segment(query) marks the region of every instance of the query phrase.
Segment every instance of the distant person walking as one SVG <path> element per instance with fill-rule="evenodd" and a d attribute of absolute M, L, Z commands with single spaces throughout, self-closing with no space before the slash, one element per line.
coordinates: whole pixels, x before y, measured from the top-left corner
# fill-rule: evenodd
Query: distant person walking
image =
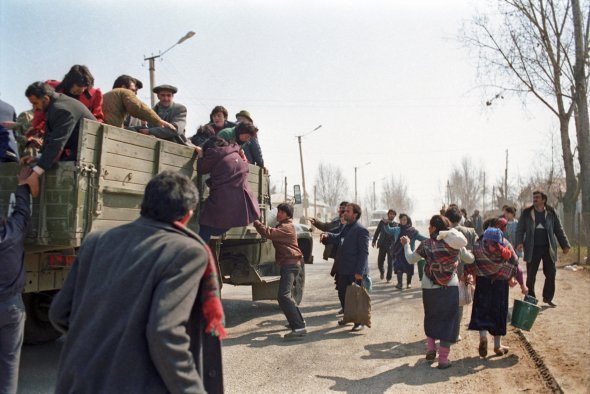
<path fill-rule="evenodd" d="M 533 205 L 523 210 L 518 223 L 516 235 L 517 250 L 521 252 L 524 250 L 524 260 L 527 264 L 527 278 L 526 285 L 531 296 L 535 297 L 535 284 L 537 272 L 542 259 L 543 262 L 543 272 L 545 276 L 545 282 L 543 288 L 543 302 L 553 307 L 557 306 L 554 302 L 557 253 L 557 245 L 561 246 L 564 254 L 568 253 L 570 249 L 570 244 L 555 210 L 547 204 L 547 195 L 540 191 L 533 191 Z"/>
<path fill-rule="evenodd" d="M 391 282 L 393 270 L 393 257 L 391 254 L 391 247 L 394 240 L 394 237 L 384 230 L 385 227 L 395 227 L 399 225 L 394 220 L 397 214 L 395 210 L 390 209 L 387 213 L 387 217 L 380 221 L 374 234 L 372 242 L 372 248 L 377 247 L 379 251 L 377 262 L 381 280 L 386 279 L 388 283 Z M 385 258 L 387 258 L 387 276 L 385 277 L 385 268 L 384 266 Z"/>
<path fill-rule="evenodd" d="M 400 228 L 398 240 L 392 244 L 393 268 L 397 278 L 397 283 L 395 287 L 401 291 L 403 288 L 403 274 L 407 274 L 407 287 L 408 289 L 412 287 L 412 278 L 415 271 L 414 265 L 409 263 L 406 259 L 404 252 L 403 244 L 401 242 L 401 238 L 405 236 L 410 240 L 411 249 L 415 249 L 415 241 L 422 241 L 428 239 L 422 235 L 413 227 L 411 218 L 406 214 L 399 214 Z"/>

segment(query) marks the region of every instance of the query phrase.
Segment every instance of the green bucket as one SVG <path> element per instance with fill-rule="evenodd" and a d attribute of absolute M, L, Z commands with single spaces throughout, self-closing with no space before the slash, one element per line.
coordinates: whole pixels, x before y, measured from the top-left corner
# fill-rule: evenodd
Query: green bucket
<path fill-rule="evenodd" d="M 530 303 L 519 300 L 515 300 L 513 309 L 512 314 L 511 324 L 516 327 L 524 330 L 529 331 L 533 325 L 536 318 L 540 310 L 540 307 Z"/>
<path fill-rule="evenodd" d="M 418 269 L 419 279 L 421 282 L 424 272 L 425 260 L 421 259 L 423 260 L 419 260 L 417 264 L 418 265 Z"/>

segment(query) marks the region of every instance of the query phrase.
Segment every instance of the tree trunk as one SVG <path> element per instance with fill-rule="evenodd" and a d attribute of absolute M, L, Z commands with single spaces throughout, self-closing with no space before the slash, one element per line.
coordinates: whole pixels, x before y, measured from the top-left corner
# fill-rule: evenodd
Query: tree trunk
<path fill-rule="evenodd" d="M 578 154 L 580 166 L 580 176 L 582 200 L 582 216 L 583 226 L 578 230 L 583 232 L 582 242 L 585 242 L 587 249 L 587 257 L 590 253 L 590 122 L 588 110 L 587 83 L 585 76 L 585 60 L 588 55 L 588 50 L 584 43 L 584 37 L 583 16 L 581 9 L 579 0 L 572 0 L 572 12 L 573 16 L 576 59 L 574 68 L 575 88 L 574 100 L 576 104 L 577 114 L 575 121 L 578 144 Z"/>
<path fill-rule="evenodd" d="M 574 233 L 575 208 L 578 192 L 578 181 L 575 173 L 573 156 L 571 150 L 571 144 L 568 132 L 569 130 L 568 124 L 570 117 L 569 115 L 563 116 L 563 115 L 559 117 L 560 123 L 560 129 L 562 148 L 562 153 L 566 182 L 566 190 L 561 199 L 563 205 L 564 215 L 564 229 L 569 239 L 573 241 Z"/>

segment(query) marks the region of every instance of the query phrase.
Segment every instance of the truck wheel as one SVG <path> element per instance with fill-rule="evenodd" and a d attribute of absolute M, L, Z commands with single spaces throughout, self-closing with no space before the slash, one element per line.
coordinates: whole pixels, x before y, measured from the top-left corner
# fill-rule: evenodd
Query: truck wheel
<path fill-rule="evenodd" d="M 301 264 L 301 269 L 298 276 L 295 279 L 295 281 L 292 290 L 292 296 L 298 306 L 301 303 L 303 296 L 304 287 L 305 283 L 305 264 Z"/>
<path fill-rule="evenodd" d="M 40 344 L 56 340 L 62 335 L 56 330 L 55 330 L 49 320 L 49 308 L 55 292 L 49 293 L 29 293 L 23 294 L 23 299 L 26 311 L 26 316 L 24 332 L 24 344 Z"/>

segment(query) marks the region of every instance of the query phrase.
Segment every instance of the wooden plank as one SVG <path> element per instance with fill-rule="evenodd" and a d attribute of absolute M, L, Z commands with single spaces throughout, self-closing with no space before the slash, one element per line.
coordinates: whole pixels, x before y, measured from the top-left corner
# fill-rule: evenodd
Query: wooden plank
<path fill-rule="evenodd" d="M 131 194 L 125 194 L 105 193 L 103 196 L 103 202 L 104 206 L 121 208 L 140 209 L 143 196 L 139 195 Z"/>
<path fill-rule="evenodd" d="M 179 167 L 171 165 L 163 164 L 164 165 L 160 165 L 160 172 L 164 171 L 165 170 L 169 170 L 173 171 L 180 172 L 185 175 L 192 179 L 196 174 L 196 173 L 193 168 L 189 166 L 183 167 Z"/>
<path fill-rule="evenodd" d="M 131 145 L 143 147 L 148 148 L 153 150 L 158 140 L 152 136 L 147 136 L 140 133 L 123 129 L 118 128 L 113 126 L 105 126 L 109 132 L 109 140 L 118 141 Z"/>
<path fill-rule="evenodd" d="M 186 167 L 194 168 L 196 171 L 196 161 L 197 157 L 196 154 L 192 157 L 188 159 L 185 157 L 179 156 L 163 151 L 160 156 L 160 164 L 172 165 L 183 168 Z"/>
<path fill-rule="evenodd" d="M 137 219 L 140 215 L 140 209 L 121 208 L 104 206 L 101 215 L 94 220 L 117 220 L 132 221 Z"/>
<path fill-rule="evenodd" d="M 109 166 L 114 167 L 144 172 L 151 173 L 153 169 L 153 162 L 148 160 L 132 159 L 111 153 L 106 153 L 103 158 L 102 166 L 104 167 L 108 163 Z M 101 172 L 101 178 L 103 175 L 102 170 Z"/>
<path fill-rule="evenodd" d="M 113 167 L 107 165 L 103 172 L 103 179 L 107 180 L 120 182 L 122 187 L 128 184 L 135 184 L 146 185 L 150 181 L 153 176 L 152 173 L 149 173 L 138 171 Z"/>
<path fill-rule="evenodd" d="M 123 225 L 128 223 L 128 221 L 120 220 L 104 220 L 98 219 L 93 222 L 92 231 L 103 230 L 107 230 L 118 226 Z"/>
<path fill-rule="evenodd" d="M 180 157 L 191 158 L 197 155 L 193 148 L 179 144 L 165 141 L 163 143 L 163 151 Z"/>
<path fill-rule="evenodd" d="M 135 195 L 139 194 L 144 195 L 145 185 L 128 183 L 124 186 L 121 185 L 121 182 L 109 180 L 103 180 L 101 183 L 101 190 L 103 190 L 105 194 L 111 193 L 124 194 L 135 194 Z"/>
<path fill-rule="evenodd" d="M 130 143 L 113 140 L 109 139 L 106 145 L 106 152 L 126 157 L 142 159 L 142 160 L 153 161 L 154 152 L 153 148 L 148 148 L 131 144 Z"/>

